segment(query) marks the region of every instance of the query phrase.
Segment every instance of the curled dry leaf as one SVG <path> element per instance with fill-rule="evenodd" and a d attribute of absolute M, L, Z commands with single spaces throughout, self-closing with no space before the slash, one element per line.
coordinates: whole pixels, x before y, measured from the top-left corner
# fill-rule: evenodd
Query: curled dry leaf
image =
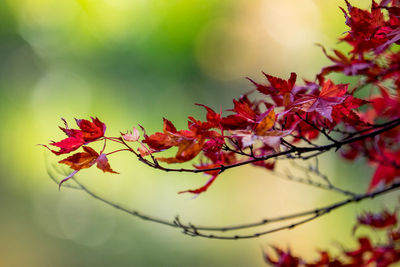
<path fill-rule="evenodd" d="M 127 132 L 125 134 L 121 133 L 122 137 L 125 141 L 131 142 L 135 142 L 139 140 L 140 136 L 140 134 L 137 128 L 133 127 L 133 131 Z"/>

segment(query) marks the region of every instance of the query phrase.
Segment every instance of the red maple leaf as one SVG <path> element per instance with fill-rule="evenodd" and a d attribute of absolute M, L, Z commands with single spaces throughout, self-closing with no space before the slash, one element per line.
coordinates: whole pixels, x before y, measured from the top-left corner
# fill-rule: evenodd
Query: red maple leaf
<path fill-rule="evenodd" d="M 363 75 L 368 76 L 370 81 L 375 80 L 379 73 L 380 73 L 381 69 L 374 61 L 363 58 L 358 58 L 354 55 L 346 56 L 341 52 L 337 50 L 333 50 L 335 56 L 328 54 L 323 46 L 319 45 L 326 57 L 330 59 L 334 64 L 329 66 L 323 67 L 317 77 L 320 83 L 322 84 L 324 80 L 325 76 L 333 72 L 339 73 L 343 73 L 348 76 Z"/>
<path fill-rule="evenodd" d="M 268 95 L 274 94 L 278 94 L 283 95 L 291 92 L 295 84 L 297 76 L 296 73 L 292 72 L 289 79 L 287 81 L 282 79 L 281 78 L 272 76 L 263 72 L 264 76 L 266 77 L 270 84 L 270 86 L 258 83 L 249 78 L 246 78 L 250 81 L 255 85 L 257 90 L 262 93 Z"/>
<path fill-rule="evenodd" d="M 375 114 L 371 114 L 369 115 L 373 117 L 370 119 L 375 119 L 375 117 L 380 116 L 392 119 L 392 118 L 396 118 L 400 117 L 400 97 L 397 95 L 391 95 L 385 87 L 381 86 L 379 86 L 381 96 L 377 97 L 374 98 L 370 100 L 373 106 L 373 110 L 371 111 Z"/>
<path fill-rule="evenodd" d="M 207 111 L 206 118 L 208 123 L 207 126 L 209 128 L 219 128 L 219 126 L 221 119 L 221 114 L 216 113 L 214 110 L 207 106 L 202 104 L 197 104 L 196 102 L 196 105 L 204 107 Z"/>
<path fill-rule="evenodd" d="M 351 251 L 345 251 L 345 254 L 349 257 L 350 257 L 353 264 L 359 264 L 357 265 L 352 265 L 355 266 L 365 266 L 363 265 L 364 261 L 363 257 L 367 251 L 368 252 L 369 252 L 373 250 L 373 246 L 369 238 L 365 237 L 360 237 L 358 240 L 359 244 L 359 248 L 355 250 Z"/>
<path fill-rule="evenodd" d="M 373 0 L 372 3 L 371 12 L 354 7 L 346 0 L 348 12 L 341 8 L 345 16 L 347 25 L 351 28 L 347 35 L 341 39 L 353 46 L 352 54 L 357 54 L 362 53 L 376 48 L 386 43 L 390 37 L 386 36 L 391 33 L 392 29 L 386 25 L 382 11 Z"/>
<path fill-rule="evenodd" d="M 231 152 L 229 153 L 222 153 L 222 151 L 219 155 L 218 159 L 216 158 L 209 158 L 213 160 L 213 162 L 209 163 L 202 163 L 194 166 L 196 169 L 205 170 L 205 169 L 218 168 L 224 165 L 228 165 L 234 162 L 236 162 L 235 154 Z M 221 172 L 221 170 L 216 169 L 218 170 L 204 171 L 204 173 L 208 176 L 210 176 L 209 180 L 202 186 L 196 189 L 185 190 L 183 191 L 178 192 L 179 194 L 184 193 L 200 194 L 206 191 L 214 182 Z M 216 154 L 212 154 L 213 157 Z M 206 155 L 207 157 L 207 152 Z"/>
<path fill-rule="evenodd" d="M 163 133 L 159 132 L 157 132 L 154 134 L 149 136 L 145 134 L 143 143 L 146 143 L 152 149 L 159 151 L 167 149 L 178 144 L 177 140 L 174 135 L 177 131 L 174 125 L 168 120 L 164 118 L 163 121 L 164 122 L 163 127 Z"/>
<path fill-rule="evenodd" d="M 238 101 L 234 99 L 233 98 L 234 107 L 233 112 L 234 110 L 237 114 L 239 116 L 251 122 L 252 122 L 256 119 L 257 115 L 256 111 L 253 109 L 252 104 L 247 98 L 243 98 Z"/>
<path fill-rule="evenodd" d="M 211 176 L 207 182 L 202 186 L 196 189 L 185 190 L 183 191 L 178 192 L 179 194 L 186 193 L 199 194 L 205 192 L 217 178 L 220 172 L 219 170 L 214 170 L 212 171 L 206 171 L 205 174 Z M 216 168 L 221 167 L 222 164 L 220 163 L 208 163 L 204 164 L 201 164 L 193 166 L 197 169 L 203 169 Z"/>
<path fill-rule="evenodd" d="M 372 191 L 379 186 L 383 186 L 390 185 L 396 178 L 400 178 L 400 150 L 396 152 L 388 151 L 382 152 L 382 155 L 378 156 L 379 164 L 372 178 L 368 188 L 368 192 Z"/>
<path fill-rule="evenodd" d="M 56 155 L 66 154 L 78 149 L 80 147 L 84 144 L 84 141 L 82 132 L 78 130 L 72 129 L 74 130 L 70 130 L 66 131 L 64 128 L 64 132 L 66 132 L 69 137 L 58 142 L 53 142 L 49 144 L 51 145 L 60 148 L 59 151 L 53 150 L 51 149 L 45 145 L 43 145 Z"/>
<path fill-rule="evenodd" d="M 342 103 L 337 105 L 333 106 L 332 113 L 331 118 L 332 116 L 332 123 L 327 123 L 329 129 L 333 129 L 338 123 L 343 122 L 348 125 L 355 127 L 361 126 L 366 126 L 367 124 L 359 115 L 354 109 L 356 109 L 370 102 L 351 96 L 352 95 L 347 95 Z"/>
<path fill-rule="evenodd" d="M 196 189 L 186 190 L 178 192 L 179 194 L 186 193 L 199 194 L 205 192 L 211 185 L 216 179 L 218 176 L 218 174 L 213 174 L 210 179 L 207 181 L 205 185 L 201 186 L 201 187 Z M 210 167 L 214 166 L 216 167 L 220 167 L 216 165 L 207 165 Z"/>
<path fill-rule="evenodd" d="M 91 117 L 92 122 L 89 121 L 84 119 L 76 119 L 76 122 L 79 128 L 80 128 L 83 135 L 83 138 L 86 144 L 90 142 L 94 141 L 104 136 L 105 131 L 106 129 L 106 125 L 100 121 L 97 117 L 95 118 Z"/>
<path fill-rule="evenodd" d="M 395 226 L 397 223 L 397 212 L 390 213 L 390 212 L 386 210 L 383 210 L 378 213 L 367 212 L 357 217 L 357 220 L 358 224 L 354 227 L 354 231 L 360 225 L 364 225 L 377 229 L 381 229 Z"/>
<path fill-rule="evenodd" d="M 272 247 L 275 251 L 277 258 L 278 259 L 273 259 L 268 253 L 264 252 L 264 258 L 265 262 L 274 266 L 281 267 L 294 267 L 301 266 L 303 263 L 302 259 L 296 257 L 291 254 L 290 249 L 286 252 L 276 247 Z"/>
<path fill-rule="evenodd" d="M 225 130 L 242 130 L 256 127 L 261 120 L 267 115 L 269 111 L 272 107 L 271 107 L 265 112 L 261 112 L 259 106 L 260 102 L 255 101 L 251 101 L 246 95 L 239 97 L 239 100 L 233 100 L 234 105 L 234 109 L 228 110 L 237 113 L 233 115 L 229 115 L 221 119 L 221 127 Z"/>
<path fill-rule="evenodd" d="M 323 83 L 322 88 L 319 95 L 311 95 L 313 94 L 305 95 L 298 99 L 291 104 L 291 108 L 307 112 L 317 112 L 321 116 L 326 118 L 330 121 L 332 121 L 332 113 L 333 107 L 341 103 L 345 100 L 345 95 L 347 91 L 348 84 L 338 84 L 336 85 L 329 79 Z"/>
<path fill-rule="evenodd" d="M 62 119 L 66 127 L 58 127 L 69 137 L 58 142 L 53 142 L 49 144 L 61 149 L 58 151 L 52 150 L 47 145 L 42 145 L 47 148 L 55 154 L 58 155 L 69 153 L 77 149 L 83 145 L 95 141 L 104 136 L 106 128 L 105 124 L 101 122 L 98 118 L 92 118 L 92 122 L 82 119 L 76 119 L 76 123 L 80 129 L 70 129 L 66 121 Z"/>

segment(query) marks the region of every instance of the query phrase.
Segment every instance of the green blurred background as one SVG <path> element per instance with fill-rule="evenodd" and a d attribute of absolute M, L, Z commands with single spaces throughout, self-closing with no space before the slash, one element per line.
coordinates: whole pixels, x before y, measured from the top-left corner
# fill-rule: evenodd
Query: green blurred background
<path fill-rule="evenodd" d="M 310 80 L 328 62 L 314 43 L 320 43 L 328 47 L 338 47 L 336 38 L 346 30 L 343 15 L 337 6 L 345 4 L 337 1 L 205 0 L 1 0 L 0 5 L 0 97 L 1 101 L 0 210 L 0 266 L 264 266 L 261 250 L 276 244 L 308 259 L 316 257 L 317 250 L 329 247 L 337 250 L 336 240 L 348 245 L 354 244 L 350 236 L 355 216 L 363 207 L 353 205 L 301 227 L 252 240 L 234 241 L 208 240 L 186 236 L 174 229 L 141 221 L 103 204 L 82 193 L 65 188 L 59 191 L 46 172 L 46 161 L 55 162 L 59 159 L 43 148 L 35 145 L 64 138 L 57 126 L 62 125 L 61 116 L 71 122 L 75 118 L 97 116 L 107 124 L 107 134 L 116 136 L 140 123 L 150 132 L 161 130 L 162 116 L 170 119 L 180 128 L 186 127 L 187 114 L 203 119 L 205 111 L 192 103 L 203 103 L 217 110 L 230 108 L 232 99 L 253 88 L 245 76 L 262 81 L 261 71 L 286 78 L 292 70 Z M 270 173 L 258 168 L 246 167 L 224 173 L 206 193 L 193 200 L 189 195 L 177 195 L 178 191 L 201 186 L 208 179 L 200 175 L 162 173 L 139 164 L 135 158 L 126 154 L 116 154 L 109 157 L 112 166 L 120 175 L 106 175 L 96 169 L 82 171 L 78 178 L 87 186 L 106 197 L 143 212 L 171 219 L 178 213 L 184 222 L 217 225 L 247 222 L 322 205 L 341 197 L 277 179 Z M 364 191 L 372 171 L 361 162 L 349 166 L 332 155 L 325 157 L 321 168 L 338 184 Z M 376 207 L 389 206 L 393 198 L 388 197 L 367 204 Z M 357 1 L 357 5 L 368 6 L 370 1 Z"/>

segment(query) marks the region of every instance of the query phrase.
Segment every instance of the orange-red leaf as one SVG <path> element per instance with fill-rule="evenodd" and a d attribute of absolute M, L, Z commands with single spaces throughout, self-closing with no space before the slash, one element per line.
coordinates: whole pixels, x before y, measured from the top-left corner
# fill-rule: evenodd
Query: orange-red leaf
<path fill-rule="evenodd" d="M 263 135 L 269 130 L 272 128 L 275 122 L 275 113 L 273 109 L 259 122 L 259 123 L 256 127 L 256 129 L 255 130 L 257 135 Z"/>
<path fill-rule="evenodd" d="M 154 134 L 149 136 L 145 135 L 144 134 L 145 140 L 144 138 L 143 143 L 146 143 L 152 149 L 156 151 L 167 149 L 173 146 L 177 146 L 179 143 L 177 139 L 178 139 L 174 134 L 178 133 L 174 125 L 168 120 L 164 118 L 163 121 L 164 122 L 163 127 L 163 133 L 159 132 L 157 132 Z"/>
<path fill-rule="evenodd" d="M 79 171 L 82 169 L 89 168 L 96 163 L 98 168 L 105 172 L 115 173 L 118 174 L 118 172 L 113 171 L 110 166 L 107 159 L 106 154 L 103 153 L 99 155 L 95 150 L 87 146 L 83 146 L 84 152 L 77 153 L 64 159 L 58 162 L 67 165 L 71 167 L 74 171 L 59 183 L 59 189 L 62 184 L 71 178 Z"/>
<path fill-rule="evenodd" d="M 201 141 L 197 142 L 194 140 L 181 140 L 179 144 L 179 148 L 177 153 L 175 157 L 164 158 L 164 157 L 157 158 L 157 160 L 171 164 L 172 163 L 181 163 L 186 162 L 192 159 L 198 155 L 202 149 L 204 144 L 204 140 L 199 140 Z"/>
<path fill-rule="evenodd" d="M 58 162 L 65 164 L 69 166 L 73 169 L 78 171 L 82 169 L 91 167 L 92 165 L 96 163 L 96 161 L 99 156 L 99 154 L 91 148 L 86 146 L 83 147 L 83 148 L 85 152 L 83 152 L 77 153 L 64 159 Z"/>
<path fill-rule="evenodd" d="M 170 132 L 171 133 L 176 133 L 177 131 L 175 127 L 172 123 L 172 122 L 164 118 L 163 119 L 163 123 L 164 121 L 163 128 L 163 132 L 166 133 Z"/>
<path fill-rule="evenodd" d="M 199 194 L 204 192 L 208 189 L 218 176 L 219 175 L 213 175 L 207 182 L 206 184 L 199 188 L 191 190 L 187 190 L 178 192 L 179 194 L 186 193 Z"/>

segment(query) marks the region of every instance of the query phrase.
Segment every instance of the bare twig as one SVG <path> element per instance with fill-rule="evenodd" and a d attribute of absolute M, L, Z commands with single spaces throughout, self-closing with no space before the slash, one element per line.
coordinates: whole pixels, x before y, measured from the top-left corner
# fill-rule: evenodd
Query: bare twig
<path fill-rule="evenodd" d="M 369 193 L 355 195 L 347 199 L 319 208 L 278 217 L 272 218 L 267 218 L 257 222 L 230 226 L 211 227 L 201 226 L 197 226 L 190 223 L 184 224 L 177 218 L 171 221 L 158 218 L 143 214 L 135 210 L 129 209 L 112 201 L 106 199 L 98 195 L 78 181 L 76 178 L 73 178 L 79 188 L 87 193 L 94 198 L 112 207 L 144 220 L 168 226 L 182 229 L 185 234 L 207 238 L 231 240 L 254 238 L 270 233 L 293 228 L 322 216 L 332 211 L 351 203 L 359 202 L 363 200 L 384 194 L 399 188 L 400 187 L 400 183 L 395 183 L 386 188 Z M 212 231 L 225 232 L 253 228 L 273 223 L 280 222 L 303 217 L 307 218 L 286 225 L 247 235 L 240 235 L 224 236 L 202 233 L 205 231 Z M 57 184 L 58 182 L 52 173 L 48 170 L 49 175 Z"/>

